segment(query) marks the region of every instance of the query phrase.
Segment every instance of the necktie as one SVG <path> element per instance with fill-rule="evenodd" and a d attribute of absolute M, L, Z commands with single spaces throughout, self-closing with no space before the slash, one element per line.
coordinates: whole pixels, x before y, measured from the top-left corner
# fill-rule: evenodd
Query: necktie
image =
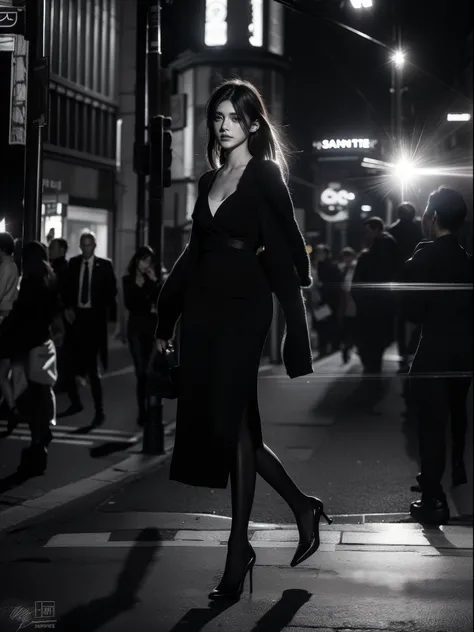
<path fill-rule="evenodd" d="M 81 297 L 81 304 L 86 305 L 89 301 L 89 276 L 88 261 L 84 261 L 84 270 L 82 282 Z"/>

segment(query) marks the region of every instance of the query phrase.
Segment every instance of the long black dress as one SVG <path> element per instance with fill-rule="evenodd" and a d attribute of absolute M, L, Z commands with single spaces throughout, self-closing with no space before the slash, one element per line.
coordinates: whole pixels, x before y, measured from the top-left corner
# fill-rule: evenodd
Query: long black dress
<path fill-rule="evenodd" d="M 198 197 L 192 217 L 193 225 L 190 250 L 177 263 L 164 287 L 158 303 L 158 325 L 156 333 L 157 338 L 168 338 L 177 313 L 181 313 L 180 361 L 182 369 L 182 387 L 178 400 L 175 443 L 170 472 L 170 479 L 193 485 L 225 489 L 234 455 L 242 415 L 247 414 L 255 441 L 261 443 L 262 437 L 257 398 L 258 369 L 265 341 L 271 325 L 273 313 L 272 291 L 259 249 L 263 246 L 261 212 L 262 198 L 258 194 L 258 166 L 253 158 L 245 169 L 236 191 L 223 201 L 213 216 L 209 207 L 208 196 L 217 172 L 209 172 L 201 178 Z M 302 324 L 302 347 L 309 346 L 306 323 L 299 290 L 300 282 L 292 264 L 282 268 L 278 262 L 274 266 L 281 278 L 287 269 L 287 277 L 295 280 L 285 285 L 285 302 L 291 294 L 296 305 L 294 321 Z M 293 216 L 294 228 L 301 243 L 299 252 L 304 282 L 311 283 L 304 243 Z M 294 365 L 292 377 L 312 372 L 311 361 L 306 356 Z M 228 239 L 241 241 L 246 247 L 241 249 L 229 246 Z M 177 294 L 180 281 L 183 296 L 181 301 L 170 299 Z M 173 301 L 176 305 L 174 318 L 171 314 Z M 193 263 L 183 263 L 187 254 Z M 280 249 L 280 260 L 285 261 L 284 253 Z M 304 319 L 298 321 L 300 311 Z M 285 186 L 287 199 L 291 201 Z"/>

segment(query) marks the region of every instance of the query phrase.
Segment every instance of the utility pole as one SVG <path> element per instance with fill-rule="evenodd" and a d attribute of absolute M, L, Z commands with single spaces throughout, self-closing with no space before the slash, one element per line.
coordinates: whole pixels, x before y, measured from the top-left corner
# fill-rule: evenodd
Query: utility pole
<path fill-rule="evenodd" d="M 164 118 L 160 116 L 161 104 L 161 0 L 148 0 L 147 15 L 147 69 L 148 141 L 150 149 L 149 160 L 148 222 L 148 239 L 150 246 L 154 249 L 156 258 L 156 273 L 161 282 L 162 277 L 163 243 L 163 172 L 162 165 L 163 149 L 162 145 L 163 131 L 162 126 Z M 163 404 L 159 394 L 150 393 L 147 399 L 147 416 L 143 429 L 143 452 L 147 454 L 164 454 Z"/>
<path fill-rule="evenodd" d="M 143 163 L 144 153 L 146 149 L 145 144 L 146 117 L 147 55 L 147 17 L 148 9 L 147 4 L 148 0 L 137 0 L 136 7 L 136 71 L 135 94 L 135 131 L 134 154 L 134 167 L 137 177 L 137 196 L 136 200 L 137 208 L 135 245 L 137 249 L 145 243 L 146 204 L 146 175 Z"/>
<path fill-rule="evenodd" d="M 47 123 L 47 117 L 49 86 L 49 67 L 48 62 L 44 57 L 43 24 L 44 20 L 42 0 L 26 0 L 26 30 L 28 42 L 28 75 L 27 98 L 27 127 L 25 157 L 25 181 L 24 200 L 23 243 L 40 238 L 41 224 L 42 175 L 43 141 L 43 128 Z"/>

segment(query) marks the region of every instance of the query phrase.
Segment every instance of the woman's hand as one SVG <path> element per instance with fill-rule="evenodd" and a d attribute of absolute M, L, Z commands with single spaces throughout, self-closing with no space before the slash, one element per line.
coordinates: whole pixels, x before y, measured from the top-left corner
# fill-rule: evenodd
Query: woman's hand
<path fill-rule="evenodd" d="M 168 348 L 171 344 L 171 340 L 156 339 L 156 347 L 159 353 L 164 353 Z"/>

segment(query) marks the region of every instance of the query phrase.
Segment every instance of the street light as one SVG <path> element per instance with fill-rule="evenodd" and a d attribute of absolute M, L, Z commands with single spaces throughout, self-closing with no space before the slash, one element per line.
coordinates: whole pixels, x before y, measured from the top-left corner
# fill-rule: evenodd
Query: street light
<path fill-rule="evenodd" d="M 400 50 L 395 52 L 392 56 L 392 60 L 396 67 L 401 69 L 404 65 L 405 61 L 405 53 Z"/>
<path fill-rule="evenodd" d="M 471 115 L 468 113 L 448 113 L 447 116 L 447 121 L 452 122 L 467 122 L 471 120 Z"/>
<path fill-rule="evenodd" d="M 354 9 L 363 9 L 372 8 L 373 4 L 372 0 L 350 0 L 351 4 Z"/>

